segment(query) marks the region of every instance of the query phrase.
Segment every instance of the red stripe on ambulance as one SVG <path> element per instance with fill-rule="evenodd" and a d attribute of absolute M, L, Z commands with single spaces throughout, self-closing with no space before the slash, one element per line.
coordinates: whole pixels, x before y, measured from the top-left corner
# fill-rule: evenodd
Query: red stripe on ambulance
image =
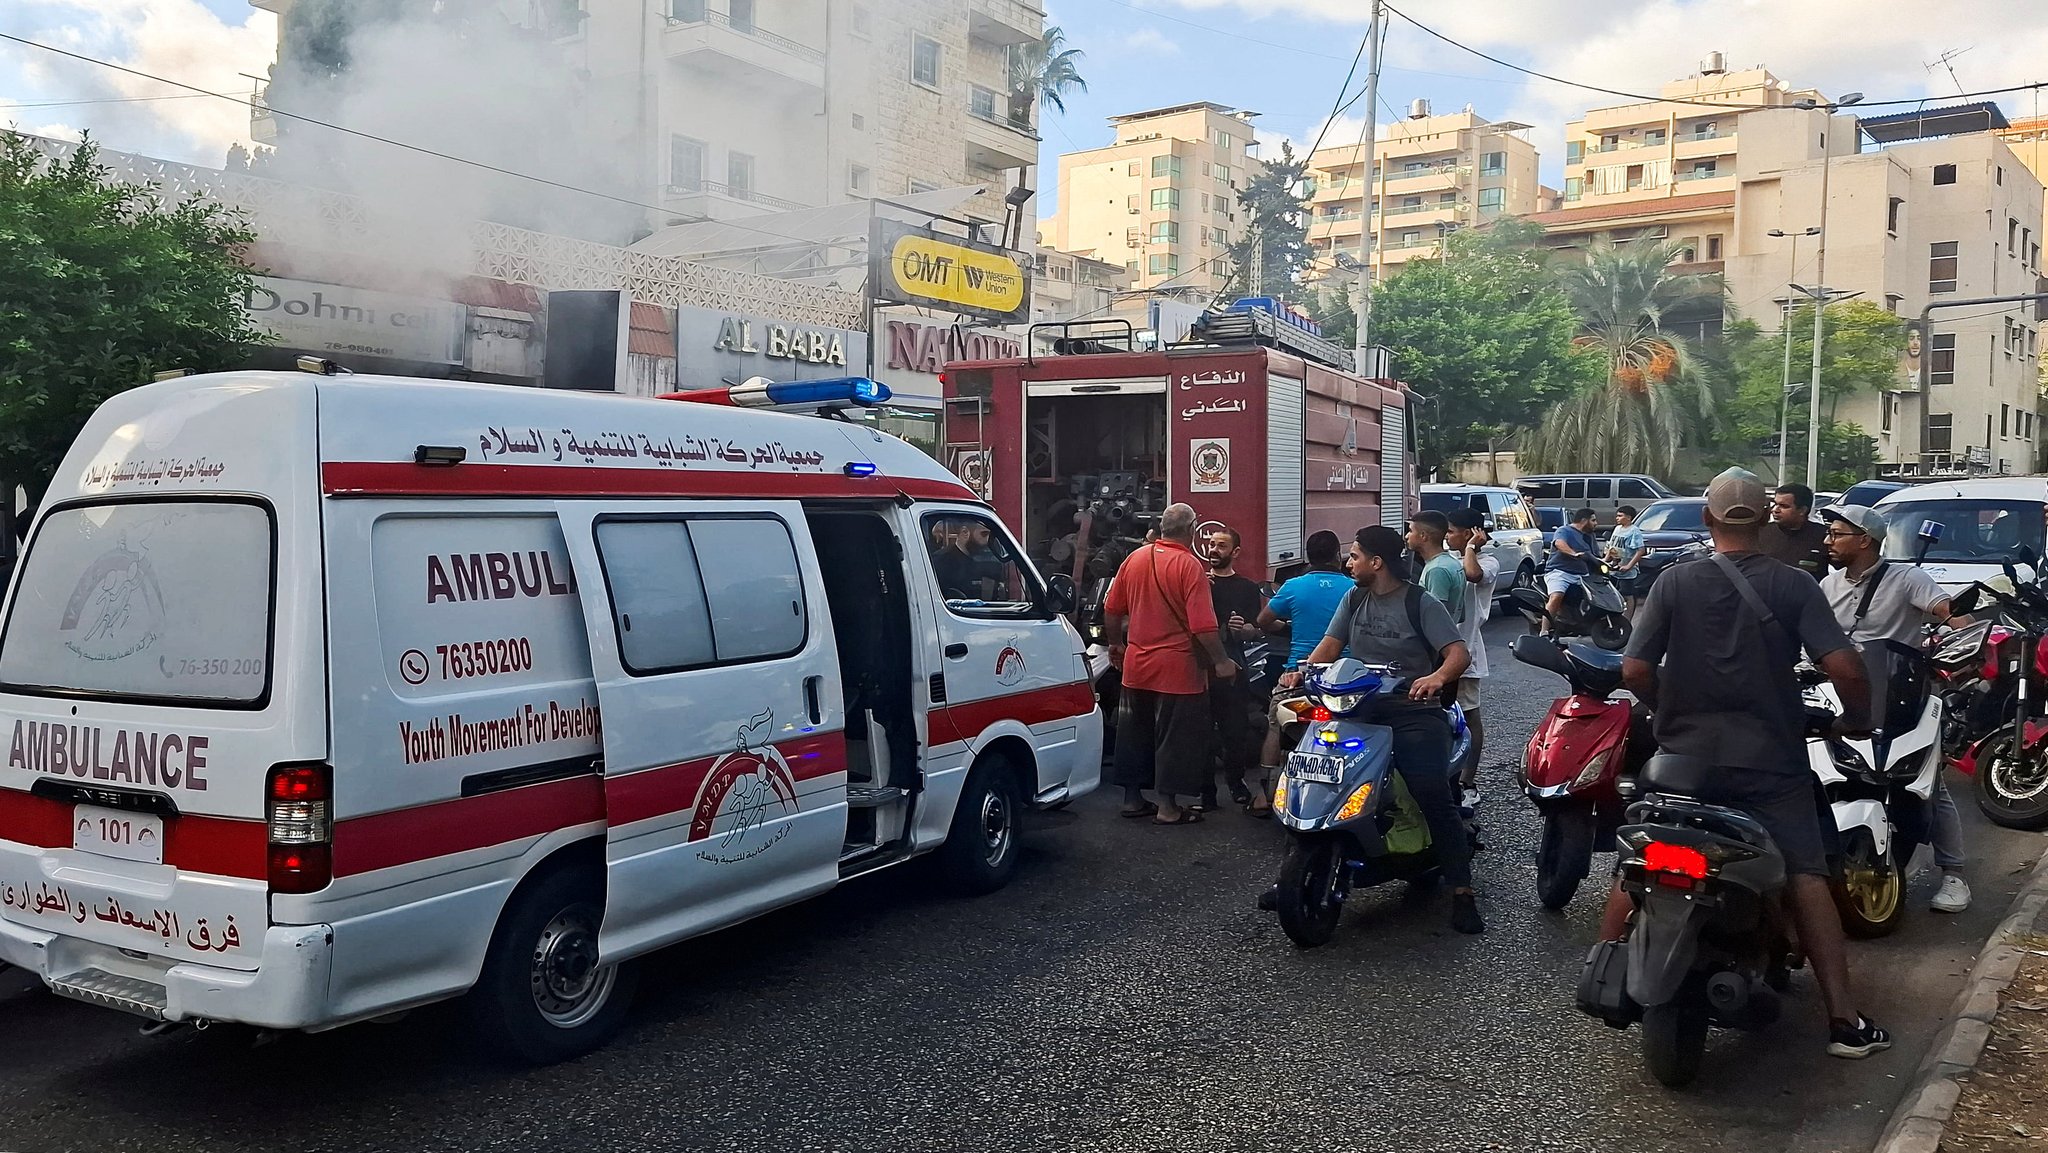
<path fill-rule="evenodd" d="M 983 503 L 967 487 L 941 480 L 882 475 L 854 479 L 839 473 L 805 474 L 571 466 L 465 464 L 450 468 L 426 468 L 407 462 L 329 462 L 322 465 L 323 490 L 330 496 L 480 496 L 671 497 L 797 499 L 891 498 L 900 493 L 916 498 Z"/>
<path fill-rule="evenodd" d="M 1014 720 L 1027 726 L 1085 717 L 1095 709 L 1093 690 L 1085 681 L 1066 685 L 933 708 L 930 717 L 930 744 L 937 745 L 971 741 L 992 725 L 1002 720 Z"/>

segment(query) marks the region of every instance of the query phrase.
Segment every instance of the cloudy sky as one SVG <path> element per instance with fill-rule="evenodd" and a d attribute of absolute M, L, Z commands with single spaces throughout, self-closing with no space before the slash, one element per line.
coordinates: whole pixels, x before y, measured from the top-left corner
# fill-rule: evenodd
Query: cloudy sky
<path fill-rule="evenodd" d="M 1398 3 L 1446 37 L 1507 60 L 1565 78 L 1640 93 L 1693 71 L 1707 51 L 1722 50 L 1733 68 L 1763 63 L 1786 80 L 1836 93 L 1859 89 L 1872 101 L 1937 98 L 2048 79 L 2048 3 L 2032 0 L 1478 0 L 1451 4 Z M 1111 114 L 1208 99 L 1258 111 L 1268 139 L 1312 140 L 1329 113 L 1364 26 L 1365 0 L 1048 0 L 1050 15 L 1084 51 L 1089 89 L 1043 129 L 1048 155 L 1107 143 Z M 6 0 L 0 3 L 0 31 L 217 90 L 245 94 L 274 54 L 275 20 L 239 0 Z M 224 101 L 182 97 L 176 90 L 0 40 L 0 122 L 55 135 L 90 129 L 111 146 L 189 161 L 217 164 L 229 142 L 247 139 L 247 109 Z M 1440 112 L 1471 104 L 1484 116 L 1530 122 L 1551 183 L 1562 169 L 1562 124 L 1587 108 L 1624 100 L 1520 75 L 1436 39 L 1398 17 L 1392 21 L 1382 93 L 1382 122 L 1416 98 L 1429 98 Z M 1364 108 L 1331 126 L 1330 140 L 1357 141 Z M 2033 115 L 2040 93 L 2000 97 L 2010 116 Z M 761 0 L 762 23 L 772 25 L 776 0 Z M 1057 188 L 1045 190 L 1038 208 L 1051 212 Z"/>

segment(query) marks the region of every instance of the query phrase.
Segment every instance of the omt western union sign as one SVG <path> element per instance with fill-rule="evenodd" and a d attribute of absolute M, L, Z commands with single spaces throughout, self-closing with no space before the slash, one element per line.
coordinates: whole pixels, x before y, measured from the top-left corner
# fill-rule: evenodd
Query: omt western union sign
<path fill-rule="evenodd" d="M 958 239 L 934 237 L 921 230 L 895 222 L 878 219 L 871 242 L 871 282 L 877 302 L 924 305 L 1003 322 L 1023 322 L 1029 318 L 1029 279 L 1023 265 L 1007 251 Z"/>

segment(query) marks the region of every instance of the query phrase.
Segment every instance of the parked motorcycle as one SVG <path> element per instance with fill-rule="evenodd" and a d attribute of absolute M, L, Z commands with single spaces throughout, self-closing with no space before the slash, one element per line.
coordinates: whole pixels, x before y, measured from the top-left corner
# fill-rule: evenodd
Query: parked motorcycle
<path fill-rule="evenodd" d="M 2007 572 L 2008 591 L 1977 583 L 1951 601 L 1958 613 L 1993 614 L 1997 620 L 1982 620 L 1935 643 L 1932 662 L 1952 708 L 1965 718 L 1944 732 L 1944 746 L 1961 772 L 1973 778 L 1979 809 L 2000 826 L 2031 831 L 2048 829 L 2048 726 L 2031 705 L 2048 693 L 2048 594 Z"/>
<path fill-rule="evenodd" d="M 1271 808 L 1292 839 L 1271 902 L 1285 933 L 1301 948 L 1317 947 L 1330 941 L 1350 892 L 1398 880 L 1421 881 L 1437 874 L 1429 827 L 1392 762 L 1393 729 L 1359 720 L 1373 700 L 1405 694 L 1409 681 L 1396 670 L 1347 658 L 1326 666 L 1305 666 L 1303 683 L 1307 707 L 1303 728 L 1275 786 Z M 1470 733 L 1460 707 L 1449 707 L 1454 740 L 1450 765 L 1459 765 L 1470 748 Z"/>
<path fill-rule="evenodd" d="M 1618 783 L 1639 769 L 1653 747 L 1646 710 L 1638 710 L 1630 699 L 1614 699 L 1621 686 L 1621 655 L 1584 642 L 1567 642 L 1529 634 L 1516 638 L 1511 651 L 1517 661 L 1563 676 L 1572 690 L 1569 696 L 1556 699 L 1528 743 L 1524 761 L 1524 790 L 1544 820 L 1537 862 L 1537 889 L 1540 902 L 1550 910 L 1564 909 L 1589 873 L 1594 852 L 1612 851 L 1614 835 L 1626 812 Z"/>
<path fill-rule="evenodd" d="M 1551 636 L 1584 636 L 1603 649 L 1618 652 L 1626 648 L 1631 632 L 1631 625 L 1625 613 L 1623 598 L 1613 582 L 1609 567 L 1603 562 L 1589 558 L 1590 570 L 1579 583 L 1568 590 L 1558 614 L 1549 617 Z M 1510 594 L 1515 604 L 1534 623 L 1547 617 L 1548 598 L 1536 589 L 1514 588 Z"/>
<path fill-rule="evenodd" d="M 1810 766 L 1821 783 L 1840 837 L 1842 859 L 1832 888 L 1845 933 L 1863 940 L 1888 935 L 1898 927 L 1905 907 L 1905 878 L 1914 852 L 1932 841 L 1932 798 L 1941 764 L 1938 748 L 1943 722 L 1943 702 L 1933 691 L 1924 655 L 1908 646 L 1884 640 L 1877 680 L 1882 697 L 1875 733 L 1862 739 L 1827 735 L 1844 711 L 1837 691 L 1817 669 L 1801 666 L 1810 735 L 1807 744 Z"/>
<path fill-rule="evenodd" d="M 1582 968 L 1576 999 L 1581 1010 L 1620 1030 L 1640 1022 L 1642 1054 L 1650 1073 L 1665 1086 L 1683 1087 L 1697 1076 L 1710 1026 L 1756 1029 L 1775 1021 L 1780 1011 L 1778 995 L 1789 983 L 1790 933 L 1784 910 L 1785 861 L 1765 828 L 1747 813 L 1697 799 L 1718 773 L 1710 761 L 1660 753 L 1649 760 L 1639 778 L 1640 795 L 1619 832 L 1622 887 L 1636 906 L 1624 940 L 1595 945 Z"/>

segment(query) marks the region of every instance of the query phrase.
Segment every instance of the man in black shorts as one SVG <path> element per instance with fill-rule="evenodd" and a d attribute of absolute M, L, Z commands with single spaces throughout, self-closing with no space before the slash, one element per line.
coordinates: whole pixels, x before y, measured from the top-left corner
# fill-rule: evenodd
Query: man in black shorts
<path fill-rule="evenodd" d="M 1802 646 L 1836 685 L 1851 714 L 1843 718 L 1844 731 L 1868 731 L 1869 684 L 1865 667 L 1812 579 L 1758 551 L 1768 498 L 1759 479 L 1742 469 L 1729 469 L 1708 488 L 1705 516 L 1717 552 L 1714 558 L 1671 567 L 1658 579 L 1636 620 L 1623 671 L 1627 686 L 1643 701 L 1651 702 L 1659 750 L 1711 761 L 1720 771 L 1699 799 L 1747 811 L 1764 825 L 1785 858 L 1791 911 L 1802 948 L 1812 963 L 1830 1018 L 1829 1054 L 1858 1059 L 1891 1046 L 1889 1035 L 1854 1009 L 1838 911 L 1829 890 L 1825 844 L 1805 747 L 1805 713 L 1795 669 Z M 1601 927 L 1604 940 L 1622 939 L 1632 902 L 1615 886 Z M 1769 622 L 1747 604 L 1738 582 L 1747 583 L 1770 611 Z"/>

